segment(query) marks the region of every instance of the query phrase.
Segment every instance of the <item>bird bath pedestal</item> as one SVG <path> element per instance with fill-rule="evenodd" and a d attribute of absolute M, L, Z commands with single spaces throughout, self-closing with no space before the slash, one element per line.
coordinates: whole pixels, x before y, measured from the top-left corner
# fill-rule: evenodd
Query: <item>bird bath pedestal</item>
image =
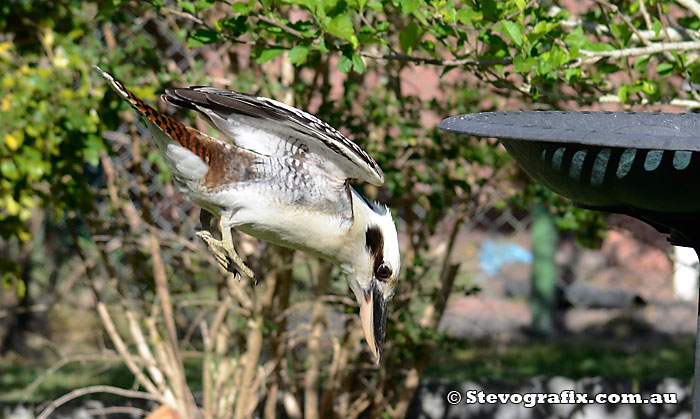
<path fill-rule="evenodd" d="M 574 201 L 577 205 L 589 209 L 630 215 L 651 225 L 660 232 L 669 235 L 669 241 L 674 245 L 692 247 L 700 256 L 700 114 L 610 112 L 493 112 L 461 115 L 444 119 L 438 128 L 456 133 L 498 138 L 519 165 L 535 180 L 557 193 Z M 699 311 L 696 339 L 692 410 L 692 419 L 700 419 L 700 315 Z"/>

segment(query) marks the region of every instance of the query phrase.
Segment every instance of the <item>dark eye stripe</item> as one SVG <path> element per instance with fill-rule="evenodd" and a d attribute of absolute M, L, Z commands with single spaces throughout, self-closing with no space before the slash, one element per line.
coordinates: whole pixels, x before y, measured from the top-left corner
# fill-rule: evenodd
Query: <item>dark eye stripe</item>
<path fill-rule="evenodd" d="M 375 258 L 379 257 L 381 258 L 383 251 L 383 247 L 384 243 L 382 234 L 377 226 L 372 226 L 367 229 L 366 234 L 366 247 Z"/>
<path fill-rule="evenodd" d="M 366 246 L 368 250 L 373 256 L 373 271 L 375 275 L 379 267 L 383 262 L 383 249 L 384 243 L 383 236 L 381 232 L 377 226 L 372 226 L 367 229 L 366 234 Z"/>

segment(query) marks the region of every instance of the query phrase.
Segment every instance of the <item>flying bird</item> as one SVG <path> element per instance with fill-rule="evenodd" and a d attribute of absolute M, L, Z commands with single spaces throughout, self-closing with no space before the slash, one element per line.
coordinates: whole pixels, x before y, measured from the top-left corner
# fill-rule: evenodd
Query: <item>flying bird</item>
<path fill-rule="evenodd" d="M 397 232 L 391 213 L 386 206 L 369 201 L 350 186 L 350 180 L 364 181 L 377 186 L 384 184 L 384 174 L 374 159 L 334 128 L 309 113 L 271 99 L 212 87 L 169 88 L 161 97 L 167 103 L 199 112 L 222 136 L 215 138 L 158 112 L 138 98 L 111 75 L 95 66 L 111 87 L 138 112 L 145 121 L 162 156 L 190 201 L 202 208 L 203 230 L 197 232 L 223 268 L 235 273 L 238 269 L 253 279 L 254 275 L 235 251 L 232 236 L 232 228 L 283 247 L 297 249 L 335 263 L 344 273 L 359 305 L 361 322 L 367 344 L 379 363 L 385 336 L 387 303 L 393 296 L 401 267 Z M 210 221 L 217 221 L 221 239 L 217 239 L 210 231 Z"/>

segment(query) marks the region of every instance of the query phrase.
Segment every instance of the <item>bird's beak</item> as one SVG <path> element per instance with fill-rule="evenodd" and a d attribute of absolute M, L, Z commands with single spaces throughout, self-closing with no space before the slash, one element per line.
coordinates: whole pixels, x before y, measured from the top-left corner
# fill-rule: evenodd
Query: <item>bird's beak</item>
<path fill-rule="evenodd" d="M 382 295 L 376 286 L 376 280 L 372 279 L 368 288 L 364 290 L 360 307 L 360 314 L 362 327 L 368 346 L 375 357 L 378 364 L 382 355 L 386 329 L 387 302 Z"/>

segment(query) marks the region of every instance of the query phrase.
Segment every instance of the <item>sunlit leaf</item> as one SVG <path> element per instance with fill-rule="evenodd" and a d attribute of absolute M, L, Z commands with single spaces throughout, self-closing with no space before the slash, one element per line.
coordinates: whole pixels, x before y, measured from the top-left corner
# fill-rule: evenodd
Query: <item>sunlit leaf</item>
<path fill-rule="evenodd" d="M 282 54 L 285 50 L 280 48 L 269 48 L 261 51 L 256 59 L 256 62 L 260 63 L 260 64 L 271 60 L 277 57 Z"/>
<path fill-rule="evenodd" d="M 347 15 L 338 15 L 331 19 L 326 26 L 326 30 L 331 34 L 339 38 L 350 40 L 354 34 L 354 30 L 351 18 Z"/>
<path fill-rule="evenodd" d="M 402 30 L 399 36 L 399 40 L 402 50 L 409 54 L 411 53 L 414 47 L 418 42 L 422 35 L 420 27 L 416 23 L 412 21 Z"/>
<path fill-rule="evenodd" d="M 309 52 L 309 48 L 303 45 L 299 45 L 291 49 L 288 53 L 288 57 L 291 63 L 297 66 L 303 64 L 306 60 Z"/>
<path fill-rule="evenodd" d="M 523 42 L 522 33 L 522 25 L 519 23 L 508 21 L 503 21 L 502 23 L 503 33 L 512 41 L 518 46 L 522 46 Z"/>
<path fill-rule="evenodd" d="M 197 29 L 190 37 L 188 42 L 189 46 L 194 47 L 200 46 L 213 43 L 219 41 L 221 37 L 220 33 L 212 30 L 206 29 Z"/>
<path fill-rule="evenodd" d="M 353 65 L 352 59 L 345 55 L 342 55 L 339 60 L 337 66 L 338 70 L 342 72 L 343 73 L 349 73 Z"/>

